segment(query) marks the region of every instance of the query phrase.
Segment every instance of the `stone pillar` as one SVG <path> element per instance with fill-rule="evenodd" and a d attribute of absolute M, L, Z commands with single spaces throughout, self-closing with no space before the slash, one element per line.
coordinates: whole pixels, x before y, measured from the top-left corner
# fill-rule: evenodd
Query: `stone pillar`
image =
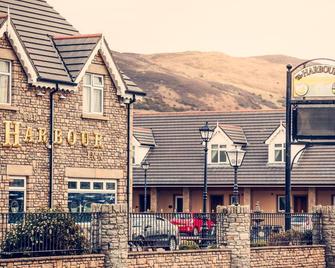
<path fill-rule="evenodd" d="M 151 201 L 150 199 L 151 205 L 151 209 L 149 209 L 153 212 L 157 212 L 157 204 L 158 200 L 157 195 L 157 189 L 156 187 L 152 187 L 151 189 L 150 187 L 150 195 Z"/>
<path fill-rule="evenodd" d="M 316 206 L 316 191 L 315 187 L 309 187 L 308 190 L 308 212 L 312 212 L 314 207 Z"/>
<path fill-rule="evenodd" d="M 329 268 L 334 268 L 335 266 L 335 206 L 316 206 L 313 210 L 317 213 L 321 213 L 322 221 L 321 219 L 322 226 L 321 230 L 322 234 L 322 238 L 325 244 L 326 248 L 326 267 Z M 313 235 L 313 240 L 315 240 L 314 236 Z"/>
<path fill-rule="evenodd" d="M 105 268 L 127 268 L 128 250 L 128 237 L 127 232 L 128 228 L 127 205 L 125 204 L 115 204 L 111 205 L 107 204 L 92 204 L 92 212 L 101 212 L 101 243 L 102 253 L 105 254 Z"/>
<path fill-rule="evenodd" d="M 243 190 L 243 205 L 246 206 L 250 206 L 248 207 L 252 208 L 251 199 L 251 189 L 249 187 L 245 187 Z"/>
<path fill-rule="evenodd" d="M 217 235 L 219 246 L 223 246 L 231 251 L 231 268 L 246 268 L 250 267 L 250 210 L 249 206 L 218 206 L 217 209 L 218 216 L 217 219 Z"/>
<path fill-rule="evenodd" d="M 191 211 L 190 204 L 190 191 L 188 187 L 184 187 L 183 190 L 183 212 L 189 212 Z"/>

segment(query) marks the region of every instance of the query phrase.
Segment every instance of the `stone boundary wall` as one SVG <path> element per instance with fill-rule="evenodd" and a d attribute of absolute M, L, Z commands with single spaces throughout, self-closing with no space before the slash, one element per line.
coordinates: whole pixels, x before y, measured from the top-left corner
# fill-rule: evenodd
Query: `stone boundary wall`
<path fill-rule="evenodd" d="M 289 268 L 301 267 L 322 268 L 326 268 L 325 255 L 325 246 L 283 246 L 281 247 L 277 246 L 275 247 L 263 247 L 251 248 L 251 267 L 258 268 L 267 268 L 269 267 L 274 268 L 291 267 Z"/>
<path fill-rule="evenodd" d="M 221 268 L 231 268 L 231 255 L 229 250 L 223 249 L 211 249 L 207 250 L 187 250 L 168 252 L 130 252 L 128 255 L 128 268 L 166 268 L 170 267 L 177 268 L 186 268 L 190 267 L 195 268 L 195 267 L 210 268 L 220 267 Z"/>
<path fill-rule="evenodd" d="M 84 268 L 104 268 L 104 254 L 93 254 L 91 255 L 74 255 L 64 256 L 42 257 L 26 258 L 4 259 L 0 259 L 0 268 L 79 268 L 77 267 Z"/>

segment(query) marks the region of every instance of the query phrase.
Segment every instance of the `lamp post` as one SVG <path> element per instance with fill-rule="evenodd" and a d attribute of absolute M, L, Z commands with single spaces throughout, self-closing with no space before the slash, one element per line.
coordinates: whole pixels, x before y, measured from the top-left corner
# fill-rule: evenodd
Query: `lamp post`
<path fill-rule="evenodd" d="M 232 150 L 226 152 L 230 164 L 234 169 L 234 177 L 233 196 L 233 202 L 231 202 L 235 205 L 238 205 L 239 203 L 239 194 L 237 176 L 237 171 L 240 166 L 241 166 L 245 156 L 246 151 L 237 148 L 237 146 L 234 146 L 236 147 Z"/>
<path fill-rule="evenodd" d="M 148 161 L 146 160 L 141 163 L 141 166 L 144 171 L 144 212 L 147 212 L 147 170 L 149 169 L 150 165 Z"/>
<path fill-rule="evenodd" d="M 208 143 L 212 137 L 213 133 L 214 133 L 214 129 L 209 127 L 208 122 L 206 122 L 204 126 L 200 128 L 199 129 L 199 133 L 200 131 L 201 138 L 204 144 L 204 175 L 203 196 L 203 207 L 202 228 L 202 243 L 205 247 L 207 243 L 206 239 L 207 237 L 207 214 L 206 216 L 207 210 L 207 165 L 208 147 Z"/>

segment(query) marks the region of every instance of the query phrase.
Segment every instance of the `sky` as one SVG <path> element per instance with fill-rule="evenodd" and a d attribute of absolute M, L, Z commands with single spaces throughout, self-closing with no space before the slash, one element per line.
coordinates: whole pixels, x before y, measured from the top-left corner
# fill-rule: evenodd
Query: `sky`
<path fill-rule="evenodd" d="M 234 56 L 250 56 L 274 54 L 282 54 L 307 59 L 319 57 L 335 58 L 335 51 L 334 20 L 335 0 L 241 0 L 95 0 L 46 0 L 83 34 L 94 33 L 103 33 L 107 38 L 112 49 L 120 52 L 153 53 L 193 51 L 213 51 L 222 52 Z"/>

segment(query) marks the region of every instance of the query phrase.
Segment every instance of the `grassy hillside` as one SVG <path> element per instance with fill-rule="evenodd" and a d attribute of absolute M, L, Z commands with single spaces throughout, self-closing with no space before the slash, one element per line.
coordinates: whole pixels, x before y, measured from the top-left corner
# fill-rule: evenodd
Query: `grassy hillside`
<path fill-rule="evenodd" d="M 137 103 L 136 108 L 144 110 L 159 111 L 217 110 L 259 109 L 270 108 L 281 108 L 284 102 L 286 63 L 295 65 L 303 61 L 296 58 L 280 55 L 275 55 L 252 57 L 232 57 L 222 53 L 212 52 L 189 52 L 156 54 L 148 55 L 129 53 L 119 53 L 115 52 L 114 56 L 121 69 L 136 83 L 147 92 L 147 97 L 143 102 Z"/>

